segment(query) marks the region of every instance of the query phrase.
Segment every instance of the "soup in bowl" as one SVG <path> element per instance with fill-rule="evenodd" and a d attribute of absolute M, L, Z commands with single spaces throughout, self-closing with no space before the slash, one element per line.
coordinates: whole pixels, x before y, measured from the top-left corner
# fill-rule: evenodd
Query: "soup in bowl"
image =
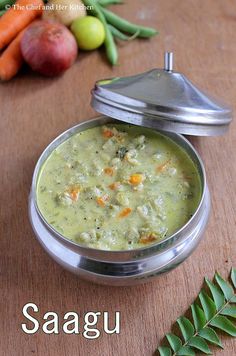
<path fill-rule="evenodd" d="M 114 123 L 107 123 L 75 133 L 57 146 L 50 154 L 42 165 L 38 176 L 36 190 L 36 198 L 39 211 L 47 223 L 57 232 L 64 237 L 80 245 L 99 250 L 118 251 L 130 250 L 143 248 L 161 241 L 171 236 L 184 226 L 196 212 L 202 197 L 202 188 L 201 181 L 196 164 L 184 149 L 169 137 L 161 133 L 150 129 L 128 124 Z"/>

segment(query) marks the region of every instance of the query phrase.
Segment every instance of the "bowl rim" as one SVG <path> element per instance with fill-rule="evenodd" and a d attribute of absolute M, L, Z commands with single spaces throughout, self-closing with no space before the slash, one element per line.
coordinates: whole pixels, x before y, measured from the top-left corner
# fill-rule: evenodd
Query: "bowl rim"
<path fill-rule="evenodd" d="M 197 166 L 202 186 L 201 198 L 197 207 L 191 218 L 179 229 L 171 235 L 166 238 L 144 247 L 124 250 L 108 250 L 98 249 L 80 244 L 64 236 L 55 229 L 47 222 L 40 210 L 37 203 L 37 181 L 44 163 L 50 155 L 58 146 L 77 133 L 93 127 L 111 123 L 121 124 L 135 126 L 139 125 L 130 124 L 107 116 L 99 116 L 94 118 L 82 121 L 79 123 L 67 129 L 57 136 L 48 144 L 39 157 L 35 166 L 32 179 L 31 195 L 36 211 L 42 222 L 51 233 L 64 244 L 68 246 L 68 245 L 83 252 L 88 255 L 95 253 L 104 254 L 105 260 L 106 262 L 106 256 L 111 255 L 140 254 L 144 253 L 146 255 L 154 249 L 163 245 L 163 248 L 167 243 L 169 247 L 179 237 L 183 237 L 183 233 L 192 225 L 199 214 L 205 198 L 207 184 L 206 183 L 206 174 L 203 162 L 199 154 L 192 144 L 183 135 L 158 129 L 154 129 L 146 127 L 144 128 L 158 132 L 172 140 L 178 145 L 181 141 L 187 147 L 180 146 L 192 160 L 195 158 L 194 162 Z M 175 138 L 179 140 L 179 142 L 175 142 Z M 185 149 L 188 148 L 189 152 Z M 190 156 L 191 153 L 193 157 Z"/>

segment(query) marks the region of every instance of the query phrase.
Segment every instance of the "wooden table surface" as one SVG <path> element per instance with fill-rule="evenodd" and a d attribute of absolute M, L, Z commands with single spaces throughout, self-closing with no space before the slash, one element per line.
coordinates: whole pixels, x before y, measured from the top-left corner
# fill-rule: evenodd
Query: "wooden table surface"
<path fill-rule="evenodd" d="M 236 46 L 236 8 L 233 0 L 126 0 L 126 4 L 115 8 L 117 12 L 131 20 L 154 26 L 160 30 L 160 35 L 150 41 L 140 40 L 119 46 L 120 65 L 112 69 L 107 63 L 101 51 L 80 54 L 77 63 L 61 77 L 56 79 L 45 79 L 26 70 L 11 82 L 0 85 L 0 147 L 1 180 L 0 189 L 1 277 L 0 294 L 0 355 L 78 356 L 132 356 L 151 356 L 165 333 L 169 332 L 173 323 L 187 308 L 199 292 L 205 275 L 212 277 L 217 268 L 225 277 L 236 260 L 235 227 L 236 207 L 236 163 L 235 159 L 236 121 L 233 122 L 228 133 L 222 137 L 204 137 L 191 139 L 205 163 L 212 200 L 212 213 L 203 241 L 191 257 L 175 270 L 145 285 L 130 287 L 107 287 L 94 285 L 84 281 L 64 270 L 47 255 L 34 237 L 28 218 L 27 207 L 33 169 L 40 154 L 47 144 L 61 132 L 79 122 L 97 116 L 90 106 L 90 91 L 97 79 L 106 77 L 130 75 L 163 65 L 163 51 L 168 50 L 175 52 L 175 69 L 182 72 L 198 85 L 223 99 L 235 108 Z M 87 340 L 81 335 L 67 335 L 62 332 L 58 335 L 46 335 L 41 331 L 33 335 L 25 335 L 21 329 L 21 324 L 25 319 L 22 314 L 22 307 L 29 302 L 34 302 L 40 309 L 38 318 L 42 323 L 42 316 L 48 311 L 56 311 L 61 318 L 67 311 L 75 311 L 81 314 L 91 311 L 108 311 L 112 316 L 115 311 L 121 311 L 121 334 L 109 336 L 103 333 L 97 340 Z M 225 351 L 214 350 L 214 355 L 236 356 L 236 342 L 230 338 L 223 336 Z"/>

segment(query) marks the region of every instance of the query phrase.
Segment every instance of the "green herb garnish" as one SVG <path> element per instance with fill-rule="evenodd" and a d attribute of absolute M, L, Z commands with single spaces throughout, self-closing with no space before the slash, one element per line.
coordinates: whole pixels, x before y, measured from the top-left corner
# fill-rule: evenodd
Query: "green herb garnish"
<path fill-rule="evenodd" d="M 193 356 L 199 352 L 206 354 L 211 354 L 209 343 L 217 346 L 223 348 L 222 344 L 215 329 L 220 330 L 233 337 L 236 337 L 236 325 L 231 320 L 236 317 L 236 296 L 235 292 L 236 286 L 236 269 L 232 268 L 230 277 L 231 283 L 224 280 L 217 272 L 214 277 L 215 283 L 206 278 L 205 279 L 206 288 L 202 289 L 194 303 L 190 307 L 192 316 L 191 320 L 184 316 L 177 319 L 177 324 L 180 332 L 179 336 L 169 332 L 166 336 L 169 346 L 160 346 L 157 350 L 160 356 Z"/>
<path fill-rule="evenodd" d="M 117 153 L 116 151 L 116 156 L 122 160 L 123 160 L 125 156 L 128 151 L 129 150 L 125 147 L 119 147 Z"/>

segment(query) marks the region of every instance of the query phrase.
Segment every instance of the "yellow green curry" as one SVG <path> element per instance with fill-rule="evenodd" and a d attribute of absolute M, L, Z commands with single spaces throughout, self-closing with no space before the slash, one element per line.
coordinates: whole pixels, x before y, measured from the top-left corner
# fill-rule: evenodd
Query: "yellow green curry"
<path fill-rule="evenodd" d="M 39 209 L 46 220 L 54 229 L 67 238 L 89 247 L 105 250 L 124 250 L 145 247 L 171 235 L 183 226 L 191 217 L 199 204 L 201 193 L 201 186 L 200 179 L 196 166 L 184 150 L 173 141 L 165 136 L 152 130 L 125 124 L 98 126 L 75 134 L 60 145 L 52 152 L 44 164 L 39 175 L 37 186 L 37 201 Z"/>

